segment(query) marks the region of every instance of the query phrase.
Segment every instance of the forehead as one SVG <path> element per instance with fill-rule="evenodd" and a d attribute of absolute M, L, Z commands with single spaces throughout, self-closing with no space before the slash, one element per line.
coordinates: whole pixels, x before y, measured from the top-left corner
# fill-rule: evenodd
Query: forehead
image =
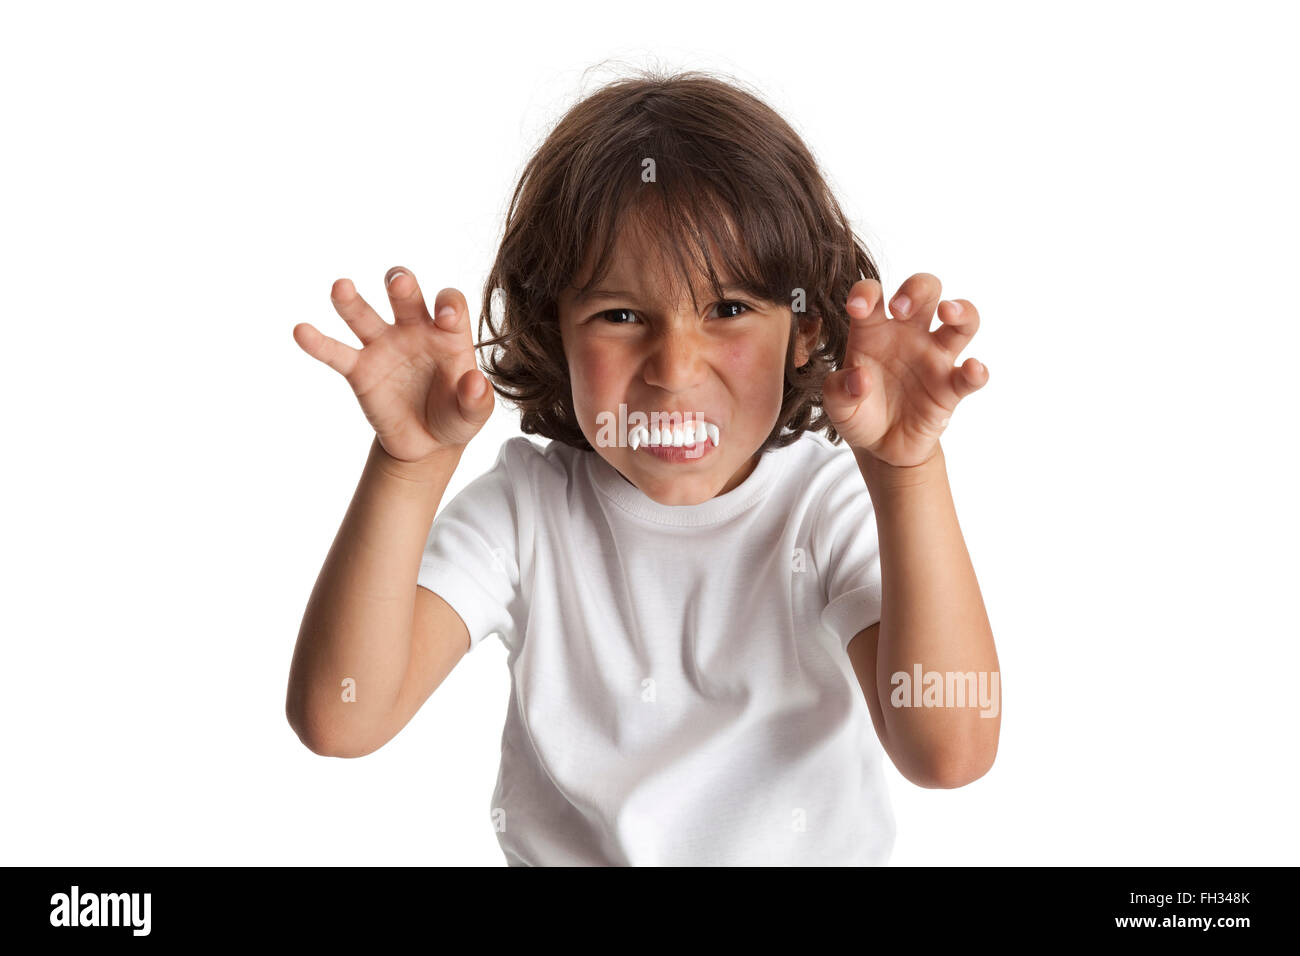
<path fill-rule="evenodd" d="M 592 282 L 597 249 L 588 250 L 585 261 L 570 285 L 562 292 L 559 304 L 563 310 L 601 301 L 600 292 L 613 292 L 662 301 L 689 300 L 693 287 L 696 291 L 709 288 L 710 282 L 707 272 L 688 255 L 674 256 L 669 239 L 646 226 L 631 224 L 619 231 L 613 242 L 603 275 L 586 290 L 586 296 L 578 296 L 581 286 Z M 709 242 L 714 270 L 721 284 L 726 285 L 732 280 L 716 245 Z"/>

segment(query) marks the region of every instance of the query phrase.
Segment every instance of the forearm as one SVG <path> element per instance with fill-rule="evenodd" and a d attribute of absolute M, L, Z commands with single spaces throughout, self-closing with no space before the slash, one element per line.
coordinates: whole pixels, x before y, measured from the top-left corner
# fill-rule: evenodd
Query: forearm
<path fill-rule="evenodd" d="M 914 780 L 932 781 L 935 786 L 957 786 L 981 776 L 993 762 L 1000 728 L 1000 677 L 993 637 L 974 570 L 960 530 L 941 448 L 927 463 L 909 468 L 894 468 L 861 451 L 855 452 L 874 504 L 879 542 L 883 591 L 875 674 L 889 752 L 901 771 Z M 942 706 L 915 705 L 926 696 L 927 686 L 914 687 L 918 675 L 941 674 L 937 697 Z M 950 699 L 956 687 L 949 675 L 974 675 L 974 683 L 963 681 L 964 702 Z M 936 688 L 930 683 L 928 701 L 936 700 Z M 907 682 L 895 681 L 895 674 L 907 674 Z"/>
<path fill-rule="evenodd" d="M 391 459 L 376 439 L 349 507 L 319 575 L 304 613 L 290 671 L 286 708 L 289 723 L 310 748 L 353 750 L 361 747 L 382 727 L 400 691 L 409 661 L 418 568 L 428 534 L 444 492 L 460 459 L 461 447 L 452 448 L 419 465 Z"/>

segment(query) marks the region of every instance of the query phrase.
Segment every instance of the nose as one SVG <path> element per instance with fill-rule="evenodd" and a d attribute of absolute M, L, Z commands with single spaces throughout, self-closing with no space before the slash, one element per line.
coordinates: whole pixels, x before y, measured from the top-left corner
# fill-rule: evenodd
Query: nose
<path fill-rule="evenodd" d="M 690 321 L 673 324 L 663 329 L 653 340 L 652 351 L 645 364 L 644 378 L 648 384 L 670 392 L 684 392 L 701 383 L 704 374 L 705 358 L 703 352 L 704 342 Z"/>

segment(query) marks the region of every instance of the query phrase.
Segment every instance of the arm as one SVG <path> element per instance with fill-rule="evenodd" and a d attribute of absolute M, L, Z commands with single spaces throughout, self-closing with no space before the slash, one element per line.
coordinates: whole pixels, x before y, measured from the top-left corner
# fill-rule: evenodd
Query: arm
<path fill-rule="evenodd" d="M 941 451 L 924 464 L 910 468 L 892 467 L 859 450 L 855 452 L 875 509 L 880 550 L 883 592 L 881 620 L 852 638 L 848 652 L 885 749 L 902 775 L 923 787 L 957 787 L 981 777 L 993 764 L 1000 731 L 1000 706 L 980 708 L 978 695 L 964 706 L 880 706 L 894 694 L 893 675 L 903 673 L 912 681 L 917 663 L 924 672 L 988 674 L 984 687 L 1000 691 L 996 650 L 977 580 L 958 524 Z"/>
<path fill-rule="evenodd" d="M 885 751 L 908 780 L 925 787 L 959 787 L 985 774 L 994 761 L 1000 729 L 1000 674 L 990 625 L 955 513 L 939 439 L 959 401 L 987 383 L 988 371 L 973 358 L 954 368 L 953 362 L 978 329 L 979 315 L 969 300 L 939 301 L 941 286 L 936 276 L 920 272 L 905 282 L 893 300 L 894 319 L 886 316 L 882 286 L 875 278 L 856 281 L 846 303 L 850 326 L 842 367 L 825 379 L 822 398 L 829 418 L 852 449 L 875 510 L 883 592 L 879 622 L 856 633 L 847 649 Z M 929 331 L 937 313 L 942 325 Z"/>
<path fill-rule="evenodd" d="M 396 267 L 385 277 L 395 321 L 387 324 L 357 293 L 349 280 L 339 279 L 331 290 L 331 303 L 364 345 L 355 350 L 300 322 L 293 335 L 304 351 L 345 376 L 376 434 L 356 492 L 314 587 L 303 618 L 291 665 L 285 706 L 288 721 L 306 747 L 322 755 L 361 756 L 389 741 L 410 719 L 469 647 L 469 629 L 444 600 L 417 585 L 421 554 L 443 495 L 465 447 L 493 411 L 492 389 L 477 367 L 465 298 L 456 289 L 444 289 L 436 296 L 432 318 L 413 275 Z"/>
<path fill-rule="evenodd" d="M 416 586 L 416 576 L 428 531 L 462 451 L 451 447 L 423 464 L 407 463 L 389 457 L 376 438 L 350 506 L 318 578 L 304 614 L 290 671 L 285 715 L 305 745 L 322 755 L 359 756 L 379 748 L 405 725 L 468 648 L 468 633 L 462 620 L 437 596 Z M 344 678 L 351 678 L 354 700 L 345 699 Z"/>

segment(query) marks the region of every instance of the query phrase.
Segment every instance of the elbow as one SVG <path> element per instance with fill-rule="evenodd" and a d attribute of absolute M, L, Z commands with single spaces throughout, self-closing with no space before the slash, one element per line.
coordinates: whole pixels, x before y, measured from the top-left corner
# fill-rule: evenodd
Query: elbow
<path fill-rule="evenodd" d="M 285 705 L 285 716 L 288 724 L 303 745 L 310 751 L 319 755 L 326 755 L 322 737 L 318 732 L 306 709 L 304 702 L 291 683 Z"/>
<path fill-rule="evenodd" d="M 912 782 L 921 787 L 929 789 L 954 789 L 966 786 L 985 775 L 992 768 L 992 761 L 980 763 L 973 763 L 958 761 L 951 761 L 932 768 L 927 772 L 912 778 Z"/>
<path fill-rule="evenodd" d="M 996 753 L 996 742 L 992 747 L 987 749 L 971 748 L 939 754 L 919 766 L 909 768 L 903 775 L 912 783 L 925 789 L 954 789 L 966 786 L 987 774 L 994 764 Z"/>
<path fill-rule="evenodd" d="M 301 743 L 314 754 L 325 757 L 354 758 L 367 755 L 379 748 L 373 747 L 363 747 L 343 745 L 331 740 L 327 737 L 313 734 L 291 724 Z"/>
<path fill-rule="evenodd" d="M 313 730 L 309 721 L 304 720 L 302 716 L 289 711 L 286 716 L 290 727 L 304 746 L 313 753 L 322 756 L 331 756 L 331 750 L 323 736 Z"/>
<path fill-rule="evenodd" d="M 381 748 L 393 734 L 384 736 L 374 727 L 357 721 L 350 713 L 345 720 L 318 699 L 314 699 L 291 680 L 285 701 L 285 718 L 303 746 L 318 756 L 346 758 L 353 758 L 365 756 Z"/>
<path fill-rule="evenodd" d="M 327 757 L 354 758 L 366 755 L 379 748 L 371 746 L 364 747 L 347 744 L 321 727 L 307 715 L 294 708 L 291 701 L 286 707 L 286 717 L 290 727 L 303 745 L 315 755 Z"/>

